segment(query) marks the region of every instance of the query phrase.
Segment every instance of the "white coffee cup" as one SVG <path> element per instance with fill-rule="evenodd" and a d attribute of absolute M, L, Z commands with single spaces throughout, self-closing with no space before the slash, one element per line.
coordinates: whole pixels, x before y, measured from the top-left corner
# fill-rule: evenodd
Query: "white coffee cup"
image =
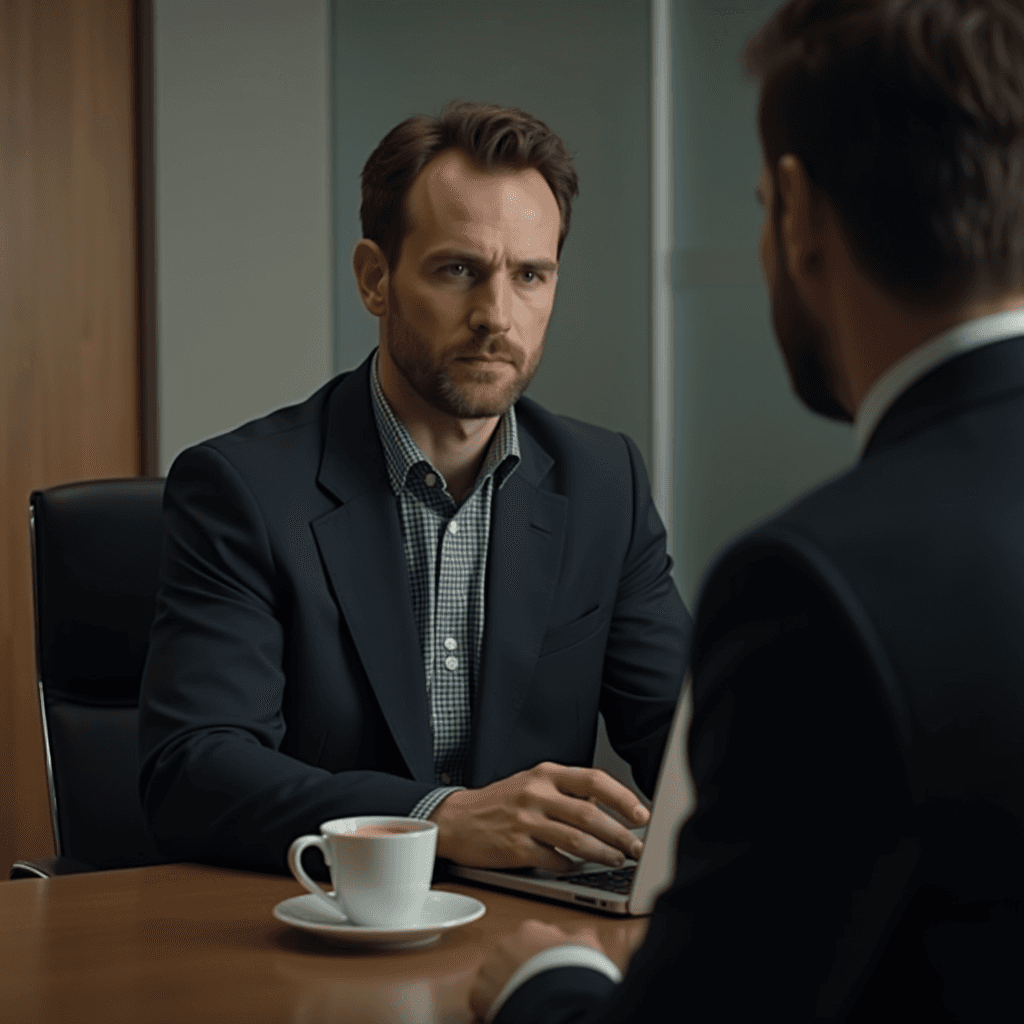
<path fill-rule="evenodd" d="M 288 855 L 290 869 L 298 881 L 335 913 L 340 912 L 354 924 L 386 928 L 410 927 L 419 923 L 433 873 L 437 836 L 437 823 L 418 819 L 376 815 L 342 818 L 324 822 L 320 827 L 320 835 L 303 835 L 291 844 Z M 333 893 L 326 893 L 307 874 L 301 865 L 301 854 L 309 846 L 318 846 L 329 868 L 334 888 Z"/>

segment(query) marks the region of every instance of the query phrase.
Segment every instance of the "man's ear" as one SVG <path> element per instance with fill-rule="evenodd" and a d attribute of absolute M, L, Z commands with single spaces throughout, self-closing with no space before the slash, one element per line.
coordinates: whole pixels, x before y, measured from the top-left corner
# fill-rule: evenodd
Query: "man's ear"
<path fill-rule="evenodd" d="M 822 290 L 824 284 L 823 257 L 825 251 L 824 206 L 815 200 L 805 168 L 799 158 L 791 154 L 780 157 L 777 170 L 777 185 L 782 201 L 780 228 L 782 248 L 777 257 L 785 262 L 786 268 L 803 302 L 820 317 L 824 297 Z"/>
<path fill-rule="evenodd" d="M 380 317 L 386 312 L 389 277 L 387 262 L 383 252 L 375 242 L 369 239 L 363 238 L 357 243 L 353 255 L 353 267 L 361 300 L 368 311 L 376 317 Z"/>

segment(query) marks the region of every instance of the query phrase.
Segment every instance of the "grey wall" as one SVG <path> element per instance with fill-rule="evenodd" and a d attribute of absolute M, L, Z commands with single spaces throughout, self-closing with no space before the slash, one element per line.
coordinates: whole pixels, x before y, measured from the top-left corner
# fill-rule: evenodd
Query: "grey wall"
<path fill-rule="evenodd" d="M 337 0 L 333 3 L 334 193 L 336 285 L 335 328 L 338 370 L 353 367 L 377 344 L 378 321 L 364 310 L 356 291 L 350 256 L 361 235 L 358 217 L 361 167 L 388 129 L 417 113 L 437 114 L 448 99 L 467 99 L 519 107 L 540 118 L 562 137 L 573 154 L 581 192 L 573 206 L 571 230 L 562 252 L 558 290 L 541 368 L 529 393 L 552 410 L 627 432 L 650 462 L 649 383 L 649 19 L 647 0 L 523 0 L 518 3 L 405 0 L 371 3 Z"/>
<path fill-rule="evenodd" d="M 328 24 L 327 0 L 154 0 L 154 52 L 160 463 L 163 474 L 181 448 L 278 407 L 304 398 L 332 374 Z"/>
<path fill-rule="evenodd" d="M 702 575 L 723 543 L 855 461 L 853 430 L 812 415 L 794 397 L 772 330 L 769 298 L 757 254 L 763 213 L 753 194 L 762 168 L 756 121 L 757 85 L 743 76 L 740 54 L 744 43 L 780 4 L 777 0 L 689 0 L 673 3 L 674 121 L 674 357 L 675 361 L 674 540 L 677 584 L 690 607 Z"/>

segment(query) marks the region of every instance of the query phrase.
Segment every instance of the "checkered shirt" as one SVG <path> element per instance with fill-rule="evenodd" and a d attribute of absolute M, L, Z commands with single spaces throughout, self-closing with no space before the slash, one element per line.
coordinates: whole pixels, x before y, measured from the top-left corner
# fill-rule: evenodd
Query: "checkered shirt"
<path fill-rule="evenodd" d="M 430 791 L 408 814 L 426 820 L 445 797 L 466 785 L 472 706 L 478 678 L 485 619 L 485 581 L 493 487 L 501 488 L 521 461 L 514 408 L 501 417 L 472 490 L 460 507 L 456 505 L 441 474 L 425 457 L 389 405 L 381 387 L 378 372 L 379 351 L 373 356 L 370 379 L 374 415 L 384 450 L 389 480 L 398 500 L 405 554 L 410 576 L 413 610 L 423 654 L 433 739 L 435 781 L 440 788 Z"/>

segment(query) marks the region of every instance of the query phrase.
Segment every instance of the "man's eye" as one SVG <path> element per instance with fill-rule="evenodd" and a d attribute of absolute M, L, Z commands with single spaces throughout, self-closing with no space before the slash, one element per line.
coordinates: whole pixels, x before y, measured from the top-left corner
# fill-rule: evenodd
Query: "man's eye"
<path fill-rule="evenodd" d="M 454 277 L 460 277 L 465 276 L 457 271 L 468 271 L 469 269 L 465 264 L 450 264 L 443 269 L 449 274 L 447 275 Z"/>

